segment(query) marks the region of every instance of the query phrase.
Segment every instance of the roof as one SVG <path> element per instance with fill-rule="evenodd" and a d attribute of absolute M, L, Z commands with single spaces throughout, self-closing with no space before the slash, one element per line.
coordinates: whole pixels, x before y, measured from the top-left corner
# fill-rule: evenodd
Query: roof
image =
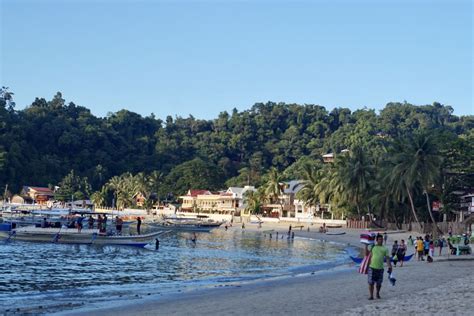
<path fill-rule="evenodd" d="M 294 194 L 301 190 L 303 186 L 302 187 L 303 181 L 301 180 L 292 180 L 288 182 L 285 182 L 285 189 L 282 191 L 286 194 Z"/>
<path fill-rule="evenodd" d="M 218 195 L 223 196 L 233 196 L 233 194 L 232 193 L 222 192 Z"/>
<path fill-rule="evenodd" d="M 229 193 L 234 193 L 238 195 L 241 195 L 243 193 L 244 189 L 245 188 L 237 187 L 229 187 L 227 191 Z"/>
<path fill-rule="evenodd" d="M 211 194 L 211 192 L 207 190 L 189 190 L 187 196 L 191 196 L 196 197 L 199 195 L 207 195 Z"/>
<path fill-rule="evenodd" d="M 47 193 L 54 194 L 52 190 L 46 187 L 38 187 L 28 186 L 24 186 L 25 189 L 33 190 L 39 192 L 43 193 Z"/>

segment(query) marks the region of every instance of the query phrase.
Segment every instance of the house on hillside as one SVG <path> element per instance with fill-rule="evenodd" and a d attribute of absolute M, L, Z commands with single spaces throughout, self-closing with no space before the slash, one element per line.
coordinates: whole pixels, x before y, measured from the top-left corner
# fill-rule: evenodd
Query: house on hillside
<path fill-rule="evenodd" d="M 323 158 L 324 163 L 333 163 L 334 161 L 334 155 L 333 153 L 329 153 L 327 154 L 326 154 L 322 156 Z"/>

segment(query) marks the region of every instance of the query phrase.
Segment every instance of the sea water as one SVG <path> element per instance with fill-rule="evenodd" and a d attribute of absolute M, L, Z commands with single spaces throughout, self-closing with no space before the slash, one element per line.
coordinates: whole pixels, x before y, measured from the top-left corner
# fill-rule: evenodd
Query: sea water
<path fill-rule="evenodd" d="M 277 239 L 274 233 L 271 240 L 269 234 L 233 230 L 225 231 L 220 229 L 207 233 L 197 233 L 197 242 L 192 242 L 192 233 L 174 232 L 161 237 L 159 250 L 155 250 L 154 246 L 141 249 L 131 247 L 109 246 L 71 245 L 47 243 L 0 242 L 0 313 L 23 312 L 50 312 L 108 301 L 129 299 L 158 294 L 178 292 L 208 287 L 223 286 L 231 283 L 319 270 L 347 262 L 347 249 L 338 244 L 302 238 L 288 239 L 286 235 Z"/>

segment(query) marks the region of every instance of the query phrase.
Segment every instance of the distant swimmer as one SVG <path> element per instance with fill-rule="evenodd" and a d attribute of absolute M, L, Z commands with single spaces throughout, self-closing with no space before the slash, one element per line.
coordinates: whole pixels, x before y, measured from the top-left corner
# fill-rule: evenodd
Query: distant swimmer
<path fill-rule="evenodd" d="M 191 240 L 193 243 L 196 243 L 197 239 L 197 237 L 196 233 L 193 233 L 193 236 Z"/>
<path fill-rule="evenodd" d="M 160 242 L 158 238 L 156 238 L 155 241 L 155 250 L 158 250 L 159 248 Z"/>

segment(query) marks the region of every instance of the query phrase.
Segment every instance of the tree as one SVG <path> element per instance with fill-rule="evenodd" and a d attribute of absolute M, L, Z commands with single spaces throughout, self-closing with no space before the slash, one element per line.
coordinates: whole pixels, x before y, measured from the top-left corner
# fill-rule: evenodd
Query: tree
<path fill-rule="evenodd" d="M 345 195 L 350 203 L 355 204 L 359 216 L 362 216 L 362 207 L 364 203 L 368 198 L 370 189 L 370 181 L 374 176 L 374 167 L 373 165 L 367 156 L 365 149 L 360 146 L 356 146 L 349 152 L 349 156 L 344 154 L 340 156 L 341 162 L 339 165 L 339 170 L 338 174 L 340 183 L 343 184 Z"/>
<path fill-rule="evenodd" d="M 91 187 L 86 177 L 81 177 L 75 174 L 74 170 L 71 170 L 68 175 L 67 174 L 59 184 L 59 188 L 57 192 L 57 198 L 61 200 L 66 200 L 70 198 L 81 199 L 86 199 L 90 196 L 91 192 Z"/>
<path fill-rule="evenodd" d="M 414 194 L 426 194 L 429 215 L 434 225 L 439 229 L 433 216 L 430 206 L 429 198 L 427 194 L 429 189 L 439 178 L 442 159 L 438 154 L 436 148 L 429 137 L 425 133 L 421 133 L 414 136 L 406 137 L 397 140 L 394 145 L 390 158 L 392 164 L 391 169 L 392 170 L 389 176 L 389 182 L 393 191 L 397 196 L 402 197 L 407 195 L 414 218 L 420 224 L 414 204 Z"/>
<path fill-rule="evenodd" d="M 249 190 L 244 193 L 244 202 L 246 206 L 245 209 L 250 214 L 261 214 L 262 200 L 261 194 L 257 191 Z"/>
<path fill-rule="evenodd" d="M 270 198 L 272 202 L 276 202 L 279 203 L 279 198 L 282 193 L 283 189 L 283 185 L 281 182 L 281 175 L 278 170 L 274 167 L 272 167 L 268 173 L 267 176 L 267 181 L 265 182 L 264 189 L 264 193 Z"/>
<path fill-rule="evenodd" d="M 2 86 L 0 89 L 0 107 L 5 108 L 6 108 L 11 111 L 13 110 L 16 104 L 15 103 L 13 100 L 13 97 L 14 93 L 10 91 L 9 92 L 9 87 Z"/>

